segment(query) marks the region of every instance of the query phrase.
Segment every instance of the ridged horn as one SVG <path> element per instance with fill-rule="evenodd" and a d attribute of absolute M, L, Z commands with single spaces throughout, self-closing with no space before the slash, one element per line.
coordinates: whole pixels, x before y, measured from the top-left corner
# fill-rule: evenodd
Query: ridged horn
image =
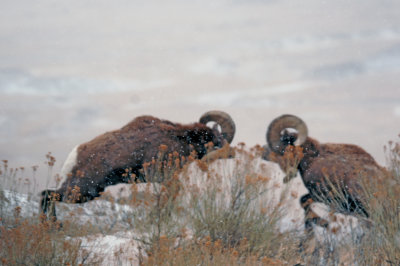
<path fill-rule="evenodd" d="M 297 146 L 302 145 L 305 141 L 308 135 L 308 130 L 306 125 L 304 121 L 298 117 L 293 115 L 285 114 L 274 119 L 270 124 L 268 128 L 266 136 L 267 142 L 272 151 L 276 152 L 280 150 L 281 140 L 281 134 L 284 129 L 290 129 L 288 128 L 295 129 L 297 132 L 298 136 L 294 144 Z"/>
<path fill-rule="evenodd" d="M 209 111 L 205 113 L 204 113 L 199 120 L 199 122 L 203 124 L 207 124 L 209 122 L 216 122 L 217 124 L 221 126 L 221 133 L 228 143 L 231 143 L 234 137 L 236 128 L 233 120 L 230 115 L 222 111 Z"/>

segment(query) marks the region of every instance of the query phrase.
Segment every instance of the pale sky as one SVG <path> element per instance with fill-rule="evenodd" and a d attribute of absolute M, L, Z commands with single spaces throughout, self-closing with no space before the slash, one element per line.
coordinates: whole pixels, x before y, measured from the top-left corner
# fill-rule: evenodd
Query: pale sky
<path fill-rule="evenodd" d="M 331 1 L 314 0 L 294 1 L 276 0 L 264 1 L 224 0 L 182 1 L 75 0 L 71 1 L 29 0 L 14 1 L 2 0 L 0 4 L 0 160 L 8 159 L 13 167 L 38 164 L 45 175 L 44 156 L 49 150 L 58 158 L 54 171 L 58 171 L 70 150 L 77 144 L 87 141 L 104 132 L 121 127 L 137 116 L 147 114 L 177 122 L 188 123 L 197 121 L 201 114 L 212 109 L 219 109 L 229 112 L 237 124 L 237 133 L 233 143 L 244 142 L 249 146 L 265 143 L 265 132 L 270 121 L 285 112 L 299 115 L 308 124 L 310 135 L 323 142 L 353 143 L 362 146 L 381 163 L 385 163 L 383 147 L 389 140 L 397 140 L 400 132 L 400 1 L 345 0 Z"/>

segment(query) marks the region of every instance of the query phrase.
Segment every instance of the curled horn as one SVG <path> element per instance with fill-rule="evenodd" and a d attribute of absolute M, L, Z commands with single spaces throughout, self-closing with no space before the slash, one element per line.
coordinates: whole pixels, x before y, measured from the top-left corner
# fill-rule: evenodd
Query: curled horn
<path fill-rule="evenodd" d="M 280 150 L 281 143 L 282 131 L 286 129 L 291 128 L 296 130 L 298 135 L 296 140 L 294 144 L 297 146 L 302 145 L 305 141 L 308 135 L 308 130 L 305 122 L 298 117 L 293 115 L 286 114 L 276 118 L 271 122 L 268 128 L 266 136 L 267 142 L 272 151 L 277 152 Z"/>
<path fill-rule="evenodd" d="M 235 124 L 233 120 L 230 115 L 222 111 L 210 111 L 203 114 L 200 119 L 199 122 L 203 124 L 207 124 L 209 122 L 215 122 L 219 125 L 221 126 L 221 133 L 224 139 L 229 143 L 231 143 L 234 137 L 235 133 Z"/>

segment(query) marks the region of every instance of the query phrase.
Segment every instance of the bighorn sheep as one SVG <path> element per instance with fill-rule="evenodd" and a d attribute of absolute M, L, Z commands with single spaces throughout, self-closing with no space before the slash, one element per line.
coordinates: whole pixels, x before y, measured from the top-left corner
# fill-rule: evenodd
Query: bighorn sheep
<path fill-rule="evenodd" d="M 338 202 L 345 207 L 341 210 L 351 213 L 358 213 L 368 217 L 368 212 L 363 204 L 363 184 L 366 184 L 362 180 L 385 177 L 386 169 L 378 165 L 371 155 L 359 146 L 348 144 L 333 144 L 331 143 L 323 144 L 307 136 L 308 134 L 307 126 L 300 118 L 293 115 L 282 115 L 271 122 L 268 128 L 266 135 L 268 146 L 263 156 L 266 159 L 274 161 L 278 163 L 283 171 L 288 173 L 283 182 L 289 182 L 296 174 L 298 169 L 305 186 L 310 191 L 299 200 L 305 211 L 306 217 L 306 229 L 310 229 L 312 222 L 316 223 L 322 226 L 328 226 L 327 222 L 319 217 L 311 210 L 310 206 L 313 201 L 317 201 Z M 288 164 L 288 161 L 294 161 L 295 165 Z M 292 129 L 298 132 L 290 131 Z"/>
<path fill-rule="evenodd" d="M 82 144 L 73 149 L 64 164 L 61 175 L 64 179 L 61 183 L 61 187 L 55 190 L 46 190 L 42 192 L 41 206 L 42 212 L 47 213 L 51 200 L 79 203 L 85 202 L 99 196 L 107 186 L 116 184 L 129 182 L 130 178 L 125 175 L 125 169 L 130 169 L 137 179 L 144 179 L 140 172 L 143 164 L 157 158 L 160 145 L 164 144 L 167 148 L 165 154 L 176 152 L 181 156 L 189 156 L 194 150 L 200 160 L 207 152 L 207 144 L 211 142 L 216 150 L 232 142 L 235 132 L 235 125 L 231 117 L 226 113 L 219 111 L 210 111 L 202 115 L 199 122 L 187 125 L 179 124 L 149 116 L 138 117 L 120 129 L 105 133 L 88 142 Z M 206 126 L 208 122 L 216 122 L 213 128 Z M 55 210 L 52 203 L 52 211 L 55 217 Z M 218 128 L 218 124 L 221 128 L 221 133 Z"/>

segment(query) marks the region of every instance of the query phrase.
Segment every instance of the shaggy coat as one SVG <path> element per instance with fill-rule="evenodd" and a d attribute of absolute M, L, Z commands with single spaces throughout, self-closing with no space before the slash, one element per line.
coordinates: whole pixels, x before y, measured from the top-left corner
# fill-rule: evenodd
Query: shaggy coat
<path fill-rule="evenodd" d="M 314 201 L 335 201 L 341 203 L 343 211 L 354 212 L 367 216 L 369 215 L 363 204 L 363 186 L 368 179 L 378 178 L 383 178 L 387 174 L 386 169 L 378 165 L 372 156 L 359 146 L 348 144 L 321 144 L 316 140 L 307 136 L 307 129 L 304 122 L 300 118 L 290 115 L 284 115 L 274 120 L 269 126 L 267 134 L 267 141 L 272 152 L 265 152 L 265 156 L 279 164 L 282 170 L 288 174 L 284 181 L 288 182 L 296 173 L 296 171 L 291 171 L 290 167 L 296 167 L 300 174 L 305 186 L 309 190 L 309 194 L 302 197 L 301 203 L 306 212 L 315 222 L 319 222 L 317 218 L 314 214 L 310 214 L 310 204 Z M 298 156 L 298 160 L 294 166 L 287 165 L 287 159 Z M 287 130 L 290 128 L 297 130 L 297 134 Z M 302 149 L 297 149 L 290 145 L 296 145 Z M 319 225 L 328 225 L 323 222 Z M 307 225 L 311 221 L 305 221 Z"/>
<path fill-rule="evenodd" d="M 165 154 L 176 152 L 181 156 L 188 156 L 194 151 L 200 160 L 207 152 L 206 144 L 211 142 L 215 148 L 219 148 L 232 140 L 234 132 L 234 123 L 227 114 L 218 111 L 228 118 L 228 132 L 224 132 L 224 125 L 221 125 L 222 132 L 207 126 L 206 121 L 185 125 L 164 120 L 149 116 L 138 117 L 120 129 L 103 134 L 77 147 L 75 161 L 60 188 L 54 191 L 48 190 L 43 191 L 41 205 L 43 210 L 46 214 L 51 194 L 55 195 L 54 200 L 78 203 L 85 202 L 99 196 L 107 186 L 131 181 L 124 173 L 128 167 L 135 176 L 143 181 L 145 177 L 142 176 L 140 170 L 145 162 L 149 162 L 157 158 L 161 144 L 166 146 Z M 223 137 L 227 134 L 231 137 L 227 140 Z"/>

